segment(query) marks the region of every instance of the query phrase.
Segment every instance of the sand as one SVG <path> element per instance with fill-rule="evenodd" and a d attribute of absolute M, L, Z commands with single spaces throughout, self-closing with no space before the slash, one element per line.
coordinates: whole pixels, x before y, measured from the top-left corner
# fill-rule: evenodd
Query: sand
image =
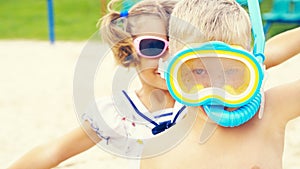
<path fill-rule="evenodd" d="M 85 44 L 85 42 L 57 42 L 53 45 L 46 41 L 32 41 L 22 40 L 12 41 L 2 40 L 0 43 L 0 78 L 1 76 L 0 88 L 0 168 L 5 168 L 16 159 L 33 147 L 51 140 L 58 137 L 75 128 L 79 125 L 73 102 L 73 79 L 75 66 Z M 127 164 L 126 160 L 110 155 L 99 148 L 95 147 L 72 158 L 62 163 L 56 168 L 63 169 L 80 169 L 84 168 L 93 169 L 104 168 L 117 169 L 124 168 Z M 286 143 L 284 155 L 284 169 L 295 169 L 300 167 L 300 117 L 290 122 L 287 128 L 286 137 Z M 270 87 L 300 78 L 300 55 L 279 66 L 268 71 L 268 79 L 266 83 L 266 89 Z M 110 89 L 109 84 L 104 84 L 104 88 L 95 91 L 106 91 Z M 104 75 L 109 75 L 106 71 Z"/>

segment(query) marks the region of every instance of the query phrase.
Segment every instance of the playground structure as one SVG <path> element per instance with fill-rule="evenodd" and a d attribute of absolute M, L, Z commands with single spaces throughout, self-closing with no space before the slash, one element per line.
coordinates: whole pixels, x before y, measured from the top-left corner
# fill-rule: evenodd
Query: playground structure
<path fill-rule="evenodd" d="M 265 21 L 264 32 L 267 33 L 273 23 L 293 23 L 300 24 L 300 0 L 273 0 L 273 4 L 272 7 L 271 12 L 263 14 L 263 20 Z"/>
<path fill-rule="evenodd" d="M 53 44 L 55 40 L 54 22 L 54 15 L 53 4 L 53 0 L 47 0 L 48 14 L 48 19 L 49 35 L 49 40 L 51 44 Z"/>

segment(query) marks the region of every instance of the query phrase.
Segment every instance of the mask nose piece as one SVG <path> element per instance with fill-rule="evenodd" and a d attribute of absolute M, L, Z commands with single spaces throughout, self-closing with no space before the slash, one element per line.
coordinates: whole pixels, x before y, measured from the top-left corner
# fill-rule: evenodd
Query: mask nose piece
<path fill-rule="evenodd" d="M 168 61 L 163 61 L 163 58 L 160 58 L 158 64 L 158 73 L 160 74 L 161 78 L 165 79 L 165 73 L 167 62 Z"/>

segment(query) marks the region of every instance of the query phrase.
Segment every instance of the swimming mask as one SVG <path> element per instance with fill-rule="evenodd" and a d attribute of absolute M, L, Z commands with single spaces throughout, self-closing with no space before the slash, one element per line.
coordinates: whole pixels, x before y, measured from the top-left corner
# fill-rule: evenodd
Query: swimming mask
<path fill-rule="evenodd" d="M 262 87 L 264 75 L 264 67 L 263 63 L 264 59 L 264 51 L 265 39 L 262 27 L 260 12 L 258 2 L 251 0 L 248 4 L 252 26 L 252 31 L 254 39 L 254 46 L 252 54 L 241 47 L 217 41 L 212 41 L 201 44 L 190 46 L 180 51 L 164 62 L 160 59 L 159 68 L 161 74 L 166 80 L 169 92 L 175 100 L 188 106 L 202 106 L 209 118 L 221 126 L 228 127 L 234 127 L 245 123 L 251 119 L 258 111 L 263 112 L 263 91 Z M 227 110 L 232 107 L 235 110 Z"/>
<path fill-rule="evenodd" d="M 168 88 L 172 96 L 179 102 L 188 106 L 215 105 L 223 105 L 227 107 L 239 107 L 248 103 L 258 93 L 262 83 L 263 75 L 263 71 L 261 65 L 251 53 L 244 50 L 240 47 L 232 46 L 222 42 L 215 41 L 202 44 L 199 46 L 182 50 L 169 60 L 165 76 Z"/>

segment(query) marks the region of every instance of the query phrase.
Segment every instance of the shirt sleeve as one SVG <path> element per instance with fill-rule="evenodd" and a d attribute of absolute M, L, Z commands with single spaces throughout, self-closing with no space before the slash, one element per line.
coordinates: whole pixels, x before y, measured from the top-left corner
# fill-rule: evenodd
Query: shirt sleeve
<path fill-rule="evenodd" d="M 91 127 L 96 133 L 101 140 L 98 144 L 99 146 L 107 151 L 117 155 L 135 157 L 137 157 L 141 155 L 143 145 L 141 142 L 140 137 L 136 138 L 137 131 L 144 131 L 138 133 L 145 133 L 145 126 L 141 129 L 129 120 L 122 114 L 118 113 L 118 112 L 112 99 L 108 97 L 109 98 L 104 98 L 97 100 L 97 102 L 89 106 L 88 111 L 82 115 L 82 119 L 81 120 L 89 122 Z"/>
<path fill-rule="evenodd" d="M 122 117 L 118 114 L 113 105 L 112 101 L 109 97 L 105 97 L 105 98 L 100 99 L 95 103 L 91 104 L 86 112 L 82 116 L 82 120 L 87 121 L 90 123 L 90 127 L 95 131 L 100 138 L 106 140 L 121 137 L 126 137 L 127 135 L 126 127 L 123 121 L 122 122 Z"/>

